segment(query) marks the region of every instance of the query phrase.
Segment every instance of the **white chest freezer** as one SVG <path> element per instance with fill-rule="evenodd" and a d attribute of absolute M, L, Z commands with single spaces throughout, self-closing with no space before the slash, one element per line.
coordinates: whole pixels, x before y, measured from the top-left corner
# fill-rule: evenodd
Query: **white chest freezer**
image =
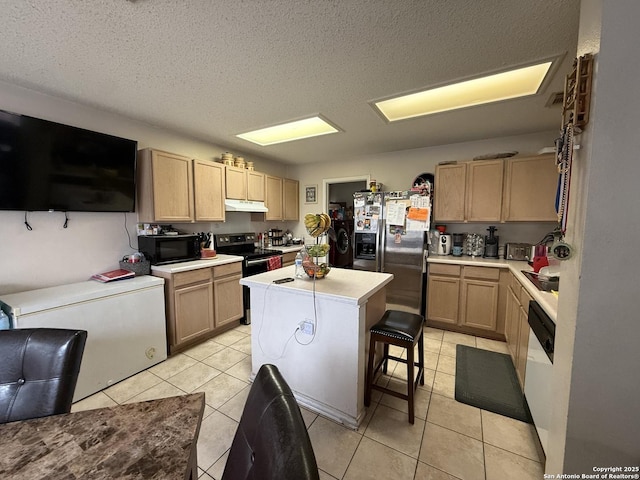
<path fill-rule="evenodd" d="M 11 318 L 12 328 L 31 328 L 44 327 L 87 330 L 88 334 L 74 397 L 74 402 L 84 398 L 166 359 L 167 351 L 163 279 L 151 276 L 142 276 L 114 282 L 102 283 L 93 280 L 7 295 L 0 298 L 1 307 Z"/>

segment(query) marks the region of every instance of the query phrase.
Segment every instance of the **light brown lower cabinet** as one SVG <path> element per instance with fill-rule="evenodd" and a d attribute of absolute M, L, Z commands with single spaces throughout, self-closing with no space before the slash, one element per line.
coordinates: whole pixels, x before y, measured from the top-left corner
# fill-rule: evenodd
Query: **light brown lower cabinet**
<path fill-rule="evenodd" d="M 504 331 L 504 303 L 501 299 L 506 291 L 507 270 L 493 267 L 459 266 L 461 265 L 430 263 L 429 268 L 427 291 L 427 323 L 434 326 L 451 330 L 494 338 L 503 339 Z"/>
<path fill-rule="evenodd" d="M 290 266 L 295 264 L 295 258 L 298 252 L 296 250 L 295 252 L 291 252 L 283 253 L 282 258 L 282 267 Z"/>
<path fill-rule="evenodd" d="M 242 293 L 242 287 L 239 282 L 241 278 L 241 262 L 211 267 L 206 267 L 179 273 L 152 272 L 154 276 L 165 278 L 165 304 L 167 327 L 167 341 L 169 355 L 174 354 L 225 331 L 233 326 L 244 315 Z"/>
<path fill-rule="evenodd" d="M 528 315 L 529 303 L 532 299 L 528 293 L 513 274 L 511 274 L 508 291 L 506 314 L 506 332 L 507 343 L 521 386 L 524 386 L 528 348 L 529 332 Z"/>

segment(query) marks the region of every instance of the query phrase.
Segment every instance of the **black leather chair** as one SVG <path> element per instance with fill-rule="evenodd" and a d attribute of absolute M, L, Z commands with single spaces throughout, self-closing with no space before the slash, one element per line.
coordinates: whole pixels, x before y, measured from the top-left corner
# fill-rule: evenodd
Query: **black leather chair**
<path fill-rule="evenodd" d="M 310 440 L 298 405 L 287 383 L 275 365 L 263 365 L 254 379 L 229 455 L 223 475 L 221 480 L 319 480 L 318 468 Z"/>
<path fill-rule="evenodd" d="M 0 423 L 4 423 L 70 412 L 72 402 L 88 332 L 81 330 L 75 330 L 40 328 L 5 330 L 0 331 L 0 350 L 2 357 L 0 364 Z"/>

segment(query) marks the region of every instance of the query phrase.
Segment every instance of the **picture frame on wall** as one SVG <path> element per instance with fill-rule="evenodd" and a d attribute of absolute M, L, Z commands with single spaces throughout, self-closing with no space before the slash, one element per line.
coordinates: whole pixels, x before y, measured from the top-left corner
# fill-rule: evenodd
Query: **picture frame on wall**
<path fill-rule="evenodd" d="M 305 204 L 316 204 L 317 202 L 317 185 L 306 185 L 305 188 Z"/>

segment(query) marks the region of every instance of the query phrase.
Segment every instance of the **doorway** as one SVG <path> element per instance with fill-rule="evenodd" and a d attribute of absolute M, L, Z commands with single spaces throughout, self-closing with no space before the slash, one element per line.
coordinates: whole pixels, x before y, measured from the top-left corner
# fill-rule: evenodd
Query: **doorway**
<path fill-rule="evenodd" d="M 369 177 L 350 177 L 324 180 L 325 211 L 332 217 L 332 227 L 336 237 L 329 239 L 330 250 L 329 259 L 331 265 L 340 268 L 353 268 L 353 193 L 367 188 Z"/>

